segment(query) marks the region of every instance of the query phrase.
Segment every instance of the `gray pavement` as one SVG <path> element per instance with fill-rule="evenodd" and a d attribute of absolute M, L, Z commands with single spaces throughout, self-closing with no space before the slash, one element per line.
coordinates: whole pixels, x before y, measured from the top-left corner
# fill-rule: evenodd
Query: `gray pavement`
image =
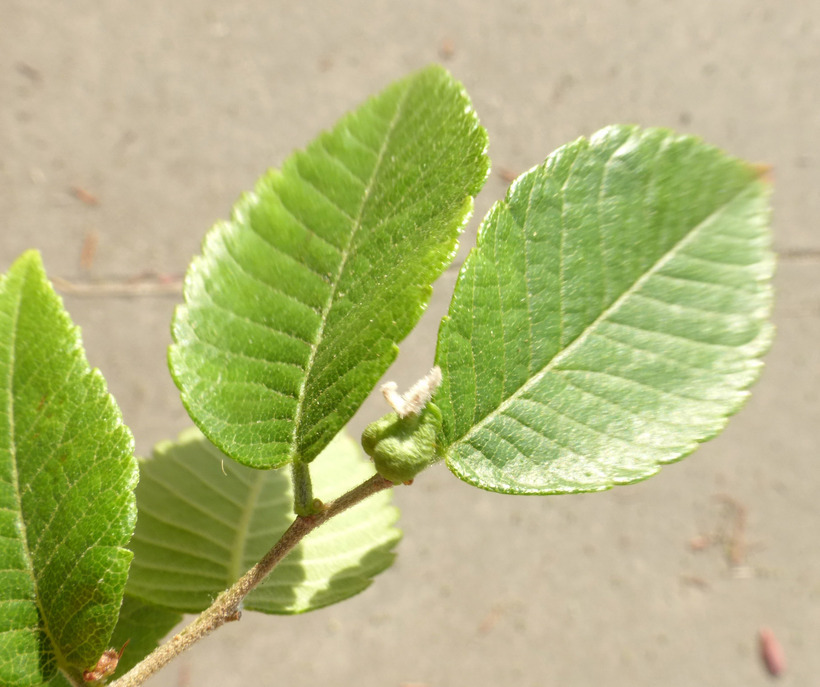
<path fill-rule="evenodd" d="M 568 141 L 615 121 L 667 126 L 696 134 L 740 157 L 773 165 L 776 186 L 774 228 L 779 260 L 775 314 L 778 336 L 750 401 L 719 438 L 645 483 L 595 495 L 554 498 L 504 497 L 467 487 L 439 466 L 396 494 L 405 534 L 397 563 L 365 593 L 343 604 L 293 619 L 250 614 L 202 643 L 149 683 L 153 687 L 200 685 L 488 686 L 492 685 L 755 686 L 770 683 L 757 655 L 756 632 L 768 625 L 783 643 L 789 665 L 780 685 L 816 685 L 820 671 L 820 465 L 817 454 L 820 351 L 820 4 L 813 1 L 671 0 L 383 2 L 159 0 L 55 3 L 42 0 L 0 0 L 0 270 L 29 246 L 41 249 L 49 274 L 72 280 L 117 280 L 143 274 L 182 274 L 206 230 L 259 175 L 386 83 L 432 61 L 442 61 L 465 84 L 490 135 L 494 170 L 480 198 L 464 245 L 472 242 L 478 220 L 507 187 L 500 171 L 522 172 Z M 142 452 L 189 425 L 164 363 L 175 296 L 123 296 L 65 296 L 72 316 L 81 326 L 92 364 L 102 369 Z M 445 312 L 457 264 L 441 278 L 431 310 L 405 344 L 390 378 L 408 385 L 431 365 L 438 318 Z M 738 507 L 747 515 L 736 566 L 721 545 L 698 549 L 698 536 L 721 531 L 730 534 Z M 373 397 L 353 421 L 355 432 L 384 410 Z M 98 239 L 92 262 L 87 237 Z"/>

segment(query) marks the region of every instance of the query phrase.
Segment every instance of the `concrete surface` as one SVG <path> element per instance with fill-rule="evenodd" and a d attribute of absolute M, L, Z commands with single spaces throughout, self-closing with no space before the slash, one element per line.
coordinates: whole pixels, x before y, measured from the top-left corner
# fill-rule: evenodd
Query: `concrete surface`
<path fill-rule="evenodd" d="M 789 666 L 781 685 L 816 685 L 820 671 L 820 592 L 818 418 L 820 314 L 820 4 L 811 1 L 669 0 L 388 2 L 157 0 L 59 3 L 42 0 L 0 0 L 0 269 L 28 247 L 40 248 L 50 275 L 76 280 L 117 280 L 145 273 L 182 274 L 207 229 L 261 173 L 387 82 L 432 61 L 443 61 L 466 86 L 490 135 L 494 170 L 523 171 L 556 147 L 613 121 L 669 126 L 697 134 L 735 154 L 775 166 L 775 244 L 781 255 L 777 277 L 777 338 L 752 399 L 719 438 L 647 482 L 597 495 L 556 498 L 504 497 L 469 488 L 439 467 L 397 493 L 405 536 L 397 564 L 364 593 L 349 602 L 298 618 L 247 616 L 201 644 L 149 683 L 153 687 L 212 685 L 488 686 L 493 685 L 755 686 L 770 683 L 758 657 L 756 632 L 770 626 L 783 643 Z M 66 296 L 71 315 L 82 327 L 91 362 L 103 370 L 143 453 L 189 424 L 164 365 L 173 297 Z M 406 343 L 392 378 L 405 385 L 424 373 L 431 363 L 435 332 L 455 278 L 456 266 L 442 278 L 428 317 Z M 692 551 L 693 537 L 732 530 L 732 502 L 746 509 L 745 552 L 734 570 L 720 545 Z M 502 196 L 507 183 L 495 172 L 482 193 L 466 244 L 490 203 Z M 99 238 L 92 266 L 82 269 L 80 252 L 88 234 Z M 384 409 L 372 398 L 353 422 L 357 431 Z M 79 199 L 72 186 L 94 195 L 97 205 Z"/>

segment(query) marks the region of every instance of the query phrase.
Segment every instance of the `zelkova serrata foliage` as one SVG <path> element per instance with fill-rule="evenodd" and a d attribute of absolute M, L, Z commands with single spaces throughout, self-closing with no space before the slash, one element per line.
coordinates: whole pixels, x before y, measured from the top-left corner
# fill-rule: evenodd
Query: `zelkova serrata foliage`
<path fill-rule="evenodd" d="M 487 490 L 519 494 L 557 494 L 600 490 L 644 479 L 717 434 L 746 398 L 771 337 L 768 186 L 759 170 L 700 141 L 662 129 L 613 126 L 564 146 L 517 179 L 484 219 L 439 330 L 435 368 L 403 396 L 390 383 L 382 390 L 394 411 L 367 427 L 361 442 L 377 473 L 340 432 L 385 371 L 430 300 L 431 285 L 455 256 L 457 242 L 488 173 L 487 138 L 463 89 L 445 70 L 432 66 L 391 85 L 265 176 L 236 204 L 231 219 L 213 227 L 189 270 L 172 329 L 171 372 L 197 430 L 160 445 L 137 469 L 131 437 L 98 372 L 89 368 L 78 336 L 33 251 L 23 255 L 0 281 L 0 454 L 2 523 L 0 605 L 0 684 L 24 687 L 107 680 L 124 642 L 130 642 L 114 674 L 116 685 L 137 685 L 201 637 L 247 610 L 295 614 L 337 602 L 362 590 L 392 562 L 398 535 L 388 490 L 441 459 L 461 479 Z M 184 611 L 201 614 L 187 629 L 154 649 Z M 322 525 L 321 542 L 306 535 Z"/>

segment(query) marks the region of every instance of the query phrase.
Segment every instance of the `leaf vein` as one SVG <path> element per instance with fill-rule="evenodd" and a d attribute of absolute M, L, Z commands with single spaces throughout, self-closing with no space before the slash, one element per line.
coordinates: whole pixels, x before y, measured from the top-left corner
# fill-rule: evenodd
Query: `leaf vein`
<path fill-rule="evenodd" d="M 451 446 L 468 439 L 488 424 L 497 414 L 501 413 L 517 398 L 538 383 L 550 370 L 554 369 L 584 343 L 595 330 L 600 322 L 610 320 L 610 316 L 618 311 L 624 302 L 638 291 L 649 278 L 662 268 L 674 257 L 682 252 L 688 244 L 692 242 L 713 217 L 722 212 L 746 192 L 748 188 L 743 188 L 710 213 L 681 238 L 678 242 L 657 259 L 654 264 L 593 321 L 569 344 L 558 353 L 539 371 L 512 393 L 498 406 L 475 424 L 464 434 L 453 441 Z M 735 348 L 729 346 L 723 348 Z"/>

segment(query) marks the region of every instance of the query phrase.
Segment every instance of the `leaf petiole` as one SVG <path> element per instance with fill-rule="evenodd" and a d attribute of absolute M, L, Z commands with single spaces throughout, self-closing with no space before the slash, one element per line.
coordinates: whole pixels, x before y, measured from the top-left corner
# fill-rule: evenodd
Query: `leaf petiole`
<path fill-rule="evenodd" d="M 299 516 L 310 516 L 314 515 L 322 509 L 322 505 L 320 501 L 314 499 L 309 464 L 295 459 L 292 465 L 292 474 L 294 498 L 294 512 Z"/>

